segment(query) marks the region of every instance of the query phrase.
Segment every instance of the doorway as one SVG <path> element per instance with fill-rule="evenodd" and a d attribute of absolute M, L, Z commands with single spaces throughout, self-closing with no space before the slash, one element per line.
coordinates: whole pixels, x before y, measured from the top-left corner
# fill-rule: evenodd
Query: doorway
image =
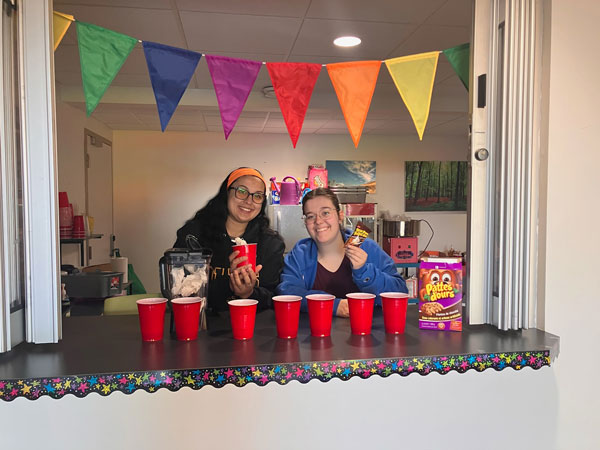
<path fill-rule="evenodd" d="M 85 191 L 85 213 L 88 218 L 89 238 L 86 243 L 85 254 L 85 266 L 110 263 L 111 251 L 111 242 L 114 232 L 113 209 L 113 181 L 112 158 L 112 142 L 89 130 L 85 128 L 84 133 Z"/>

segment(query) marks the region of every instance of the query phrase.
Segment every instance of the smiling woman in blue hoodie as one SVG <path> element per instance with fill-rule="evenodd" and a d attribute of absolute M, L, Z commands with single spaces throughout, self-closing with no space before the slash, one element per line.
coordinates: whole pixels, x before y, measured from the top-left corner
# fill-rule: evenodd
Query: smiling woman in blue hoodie
<path fill-rule="evenodd" d="M 343 245 L 352 232 L 342 228 L 343 214 L 340 210 L 340 205 L 336 195 L 329 188 L 318 188 L 306 194 L 302 202 L 305 225 L 310 237 L 299 241 L 285 258 L 281 281 L 277 289 L 278 293 L 303 296 L 302 310 L 307 312 L 306 295 L 316 293 L 327 293 L 335 295 L 334 314 L 343 317 L 349 317 L 346 294 L 353 292 L 365 292 L 377 294 L 388 291 L 407 292 L 406 284 L 398 272 L 392 259 L 372 239 L 365 239 L 361 246 Z M 381 298 L 376 296 L 376 305 L 381 305 Z"/>

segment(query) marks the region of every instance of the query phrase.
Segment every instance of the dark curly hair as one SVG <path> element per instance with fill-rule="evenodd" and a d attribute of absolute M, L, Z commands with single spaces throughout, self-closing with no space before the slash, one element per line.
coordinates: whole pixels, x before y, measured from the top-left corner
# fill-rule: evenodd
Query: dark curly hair
<path fill-rule="evenodd" d="M 228 214 L 227 201 L 228 203 L 228 193 L 227 182 L 229 177 L 233 171 L 226 176 L 221 185 L 218 192 L 204 207 L 197 211 L 193 218 L 187 221 L 186 224 L 190 222 L 198 222 L 202 224 L 204 236 L 208 241 L 216 240 L 222 236 L 225 231 L 225 225 Z M 267 202 L 266 197 L 262 204 L 259 214 L 248 223 L 248 227 L 257 225 L 261 233 L 269 229 L 269 220 L 266 214 L 266 206 Z"/>

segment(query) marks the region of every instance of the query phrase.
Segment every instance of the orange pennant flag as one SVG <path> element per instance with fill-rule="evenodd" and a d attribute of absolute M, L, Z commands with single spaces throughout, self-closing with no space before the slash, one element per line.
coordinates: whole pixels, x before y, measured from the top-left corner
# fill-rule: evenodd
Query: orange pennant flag
<path fill-rule="evenodd" d="M 332 83 L 336 92 L 346 123 L 356 148 L 358 146 L 377 80 L 380 67 L 382 61 L 359 61 L 357 62 L 349 62 L 330 64 L 326 66 Z"/>
<path fill-rule="evenodd" d="M 439 51 L 431 52 L 390 59 L 385 61 L 386 65 L 393 80 L 412 118 L 421 141 L 424 131 L 429 115 L 432 92 L 438 60 Z"/>

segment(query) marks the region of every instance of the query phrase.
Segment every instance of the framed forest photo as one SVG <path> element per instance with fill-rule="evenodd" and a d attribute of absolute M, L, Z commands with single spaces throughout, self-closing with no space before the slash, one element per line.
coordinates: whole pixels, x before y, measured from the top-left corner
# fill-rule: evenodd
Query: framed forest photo
<path fill-rule="evenodd" d="M 467 177 L 467 161 L 406 161 L 405 174 L 405 211 L 466 211 Z"/>

